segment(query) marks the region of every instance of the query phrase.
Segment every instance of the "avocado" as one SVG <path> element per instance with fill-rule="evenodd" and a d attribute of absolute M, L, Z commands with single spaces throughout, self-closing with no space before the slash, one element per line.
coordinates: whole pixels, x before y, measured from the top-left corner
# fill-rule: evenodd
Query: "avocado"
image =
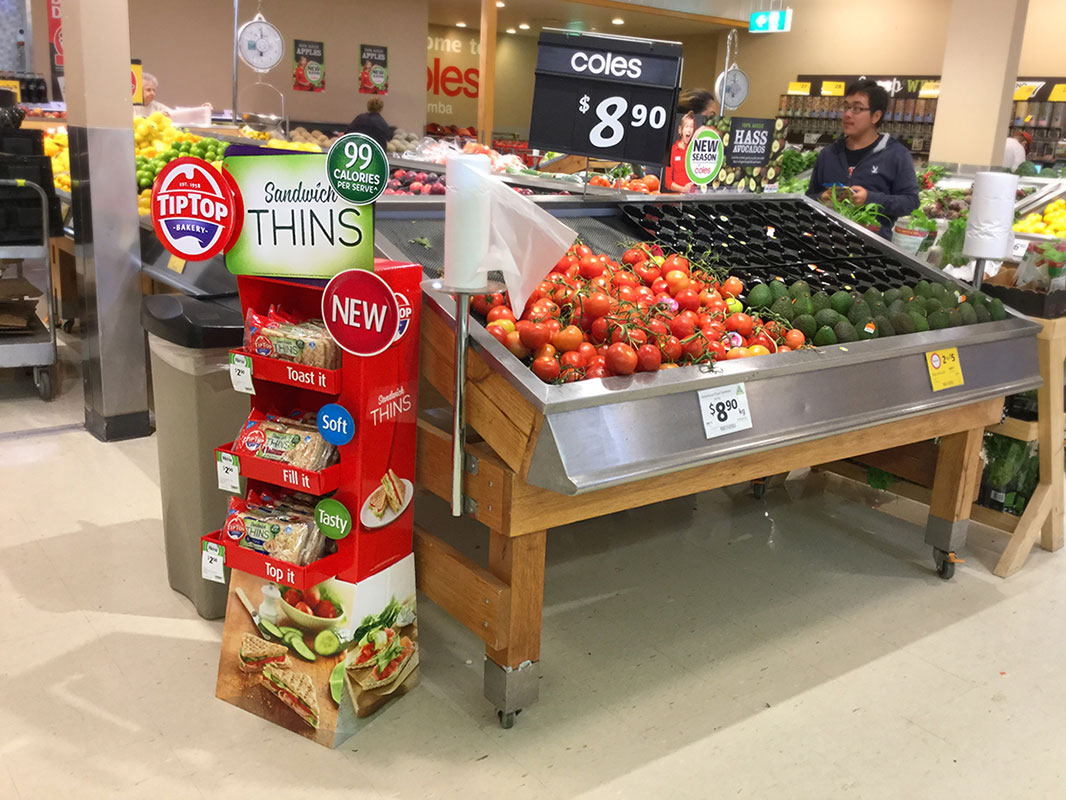
<path fill-rule="evenodd" d="M 992 321 L 1000 321 L 1006 319 L 1006 312 L 1002 301 L 998 298 L 992 298 L 988 305 L 988 308 Z"/>
<path fill-rule="evenodd" d="M 890 316 L 901 313 L 906 309 L 906 303 L 902 300 L 897 298 L 896 300 L 888 304 L 888 311 Z"/>
<path fill-rule="evenodd" d="M 808 283 L 802 280 L 796 280 L 789 288 L 789 294 L 794 300 L 800 295 L 806 295 L 809 297 L 811 293 L 810 287 Z"/>
<path fill-rule="evenodd" d="M 930 330 L 929 324 L 925 316 L 915 311 L 907 312 L 914 324 L 915 328 L 915 332 L 924 332 Z"/>
<path fill-rule="evenodd" d="M 807 340 L 812 340 L 818 328 L 818 326 L 813 316 L 805 314 L 794 317 L 792 321 L 793 327 L 799 330 L 803 333 Z"/>
<path fill-rule="evenodd" d="M 831 309 L 824 309 L 814 315 L 815 322 L 820 327 L 825 326 L 832 327 L 844 317 Z"/>
<path fill-rule="evenodd" d="M 958 310 L 963 325 L 970 325 L 975 324 L 978 322 L 976 310 L 969 302 L 964 302 L 959 305 Z"/>
<path fill-rule="evenodd" d="M 896 333 L 902 335 L 916 332 L 916 326 L 910 315 L 902 311 L 890 315 L 889 319 Z"/>
<path fill-rule="evenodd" d="M 879 333 L 875 322 L 871 319 L 861 320 L 855 327 L 859 341 L 878 338 Z"/>
<path fill-rule="evenodd" d="M 925 298 L 919 297 L 913 297 L 907 304 L 907 312 L 916 312 L 924 316 L 927 312 L 927 302 Z"/>
<path fill-rule="evenodd" d="M 875 288 L 871 287 L 863 294 L 863 299 L 872 307 L 873 304 L 877 302 L 884 302 L 882 293 Z"/>
<path fill-rule="evenodd" d="M 782 280 L 773 280 L 769 285 L 770 290 L 775 301 L 783 297 L 789 297 L 788 286 Z"/>
<path fill-rule="evenodd" d="M 878 299 L 871 303 L 869 305 L 871 312 L 875 318 L 878 316 L 888 316 L 888 309 L 882 301 Z"/>
<path fill-rule="evenodd" d="M 756 283 L 749 291 L 747 295 L 747 304 L 749 308 L 758 309 L 769 308 L 772 304 L 774 299 L 769 287 L 762 283 Z"/>
<path fill-rule="evenodd" d="M 908 301 L 914 299 L 916 295 L 914 288 L 906 284 L 902 284 L 899 288 L 900 298 Z"/>
<path fill-rule="evenodd" d="M 850 322 L 845 319 L 841 319 L 832 329 L 838 343 L 850 343 L 858 340 L 858 336 L 855 328 Z"/>
<path fill-rule="evenodd" d="M 849 293 L 843 290 L 839 290 L 830 297 L 830 305 L 834 311 L 843 315 L 847 314 L 854 302 L 853 296 Z"/>
<path fill-rule="evenodd" d="M 931 330 L 940 330 L 949 327 L 949 323 L 948 312 L 941 309 L 937 309 L 928 315 L 927 321 Z"/>
<path fill-rule="evenodd" d="M 943 309 L 943 303 L 938 299 L 930 297 L 930 298 L 925 299 L 925 308 L 927 316 L 935 312 Z"/>
<path fill-rule="evenodd" d="M 930 287 L 931 296 L 938 299 L 947 306 L 948 301 L 948 297 L 950 293 L 947 286 L 941 283 L 933 283 Z"/>
<path fill-rule="evenodd" d="M 890 309 L 896 301 L 901 299 L 900 292 L 898 289 L 892 288 L 883 293 L 883 301 Z"/>
<path fill-rule="evenodd" d="M 975 311 L 977 323 L 984 323 L 992 321 L 992 318 L 988 306 L 985 304 L 975 305 Z"/>
<path fill-rule="evenodd" d="M 927 298 L 932 297 L 931 288 L 931 284 L 924 280 L 921 280 L 915 285 L 914 290 L 915 296 Z"/>
<path fill-rule="evenodd" d="M 957 327 L 963 325 L 962 315 L 958 309 L 952 308 L 948 313 L 949 327 Z"/>
<path fill-rule="evenodd" d="M 980 290 L 976 290 L 969 295 L 969 300 L 975 307 L 987 304 L 989 300 L 988 296 Z"/>
<path fill-rule="evenodd" d="M 875 316 L 874 321 L 877 327 L 880 339 L 882 338 L 895 335 L 896 331 L 888 318 L 882 314 L 878 316 Z"/>
<path fill-rule="evenodd" d="M 812 306 L 815 312 L 817 312 L 831 307 L 830 298 L 825 292 L 819 291 L 811 296 Z"/>
<path fill-rule="evenodd" d="M 809 295 L 801 294 L 797 297 L 793 298 L 792 303 L 793 312 L 797 316 L 804 314 L 814 315 L 813 303 Z"/>
<path fill-rule="evenodd" d="M 857 300 L 847 312 L 847 319 L 854 325 L 858 325 L 860 320 L 868 319 L 872 319 L 873 315 L 869 306 L 864 300 Z"/>
<path fill-rule="evenodd" d="M 833 329 L 828 326 L 822 326 L 817 331 L 813 339 L 814 346 L 827 346 L 836 344 L 837 340 Z"/>
<path fill-rule="evenodd" d="M 782 317 L 790 322 L 795 318 L 795 313 L 792 302 L 786 297 L 781 297 L 774 302 L 770 308 L 770 312 Z"/>

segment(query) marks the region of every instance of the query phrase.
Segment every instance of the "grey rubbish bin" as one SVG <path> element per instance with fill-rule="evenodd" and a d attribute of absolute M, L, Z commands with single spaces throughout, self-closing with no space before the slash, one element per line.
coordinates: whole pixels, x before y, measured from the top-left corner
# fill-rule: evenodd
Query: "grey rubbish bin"
<path fill-rule="evenodd" d="M 238 298 L 204 299 L 180 295 L 154 295 L 143 298 L 142 325 L 148 333 L 157 438 L 167 571 L 171 587 L 190 598 L 201 616 L 208 619 L 223 617 L 226 605 L 226 586 L 201 578 L 200 536 L 222 526 L 226 512 L 228 495 L 218 489 L 213 448 L 234 438 L 249 412 L 248 397 L 233 390 L 228 373 L 228 350 L 241 344 L 243 324 Z"/>

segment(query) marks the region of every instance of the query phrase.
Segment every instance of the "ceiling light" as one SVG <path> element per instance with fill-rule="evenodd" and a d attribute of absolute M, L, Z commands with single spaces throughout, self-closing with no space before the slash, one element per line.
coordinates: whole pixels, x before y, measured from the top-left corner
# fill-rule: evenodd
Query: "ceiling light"
<path fill-rule="evenodd" d="M 497 0 L 496 2 L 496 6 L 497 8 L 501 8 L 505 7 L 505 2 L 502 2 L 502 0 Z"/>
<path fill-rule="evenodd" d="M 520 23 L 518 27 L 522 30 L 528 30 L 530 27 L 530 25 L 526 23 Z"/>
<path fill-rule="evenodd" d="M 456 27 L 463 28 L 467 27 L 465 22 L 456 22 Z"/>
<path fill-rule="evenodd" d="M 620 17 L 616 17 L 611 20 L 611 21 L 613 25 L 623 25 L 624 23 L 624 19 Z"/>
<path fill-rule="evenodd" d="M 516 29 L 514 28 L 508 28 L 507 30 L 506 28 L 506 33 L 511 34 L 516 34 Z"/>

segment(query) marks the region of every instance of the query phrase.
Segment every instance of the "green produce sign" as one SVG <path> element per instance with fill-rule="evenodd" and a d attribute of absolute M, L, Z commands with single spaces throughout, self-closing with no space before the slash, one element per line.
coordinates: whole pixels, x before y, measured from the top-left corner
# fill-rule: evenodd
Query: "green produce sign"
<path fill-rule="evenodd" d="M 235 184 L 238 203 L 239 234 L 226 255 L 226 267 L 235 274 L 309 278 L 329 278 L 347 269 L 373 269 L 373 206 L 355 206 L 339 195 L 325 178 L 327 155 L 298 153 L 274 155 L 237 155 L 226 157 L 224 166 Z"/>
<path fill-rule="evenodd" d="M 695 184 L 703 186 L 712 182 L 718 174 L 724 162 L 724 145 L 720 135 L 715 129 L 705 128 L 692 137 L 686 152 L 686 171 L 689 178 Z"/>

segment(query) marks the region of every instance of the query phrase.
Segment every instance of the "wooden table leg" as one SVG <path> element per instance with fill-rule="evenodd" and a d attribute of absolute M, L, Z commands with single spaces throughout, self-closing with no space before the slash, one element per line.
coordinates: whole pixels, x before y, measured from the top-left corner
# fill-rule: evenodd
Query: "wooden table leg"
<path fill-rule="evenodd" d="M 1064 427 L 1066 423 L 1063 395 L 1064 373 L 1064 360 L 1066 356 L 1066 341 L 1060 335 L 1047 338 L 1042 333 L 1038 340 L 1039 357 L 1043 373 L 1043 384 L 1038 391 L 1038 405 L 1039 411 L 1038 432 L 1040 448 L 1040 483 L 1048 483 L 1051 495 L 1051 510 L 1043 526 L 1041 545 L 1045 550 L 1058 550 L 1064 546 L 1064 509 L 1063 502 L 1064 480 Z"/>
<path fill-rule="evenodd" d="M 486 644 L 485 695 L 500 712 L 501 724 L 510 728 L 516 713 L 536 700 L 539 693 L 538 682 L 541 637 L 546 534 L 544 530 L 511 538 L 490 529 L 489 556 L 489 569 L 499 579 L 510 586 L 510 608 L 505 621 L 507 628 L 506 645 L 498 650 Z"/>
<path fill-rule="evenodd" d="M 980 452 L 984 429 L 973 429 L 941 437 L 932 491 L 925 541 L 934 548 L 934 553 L 952 554 L 965 544 L 970 510 L 976 494 L 976 478 L 981 466 Z M 941 577 L 950 577 L 954 567 L 943 567 L 938 557 L 937 564 Z"/>

